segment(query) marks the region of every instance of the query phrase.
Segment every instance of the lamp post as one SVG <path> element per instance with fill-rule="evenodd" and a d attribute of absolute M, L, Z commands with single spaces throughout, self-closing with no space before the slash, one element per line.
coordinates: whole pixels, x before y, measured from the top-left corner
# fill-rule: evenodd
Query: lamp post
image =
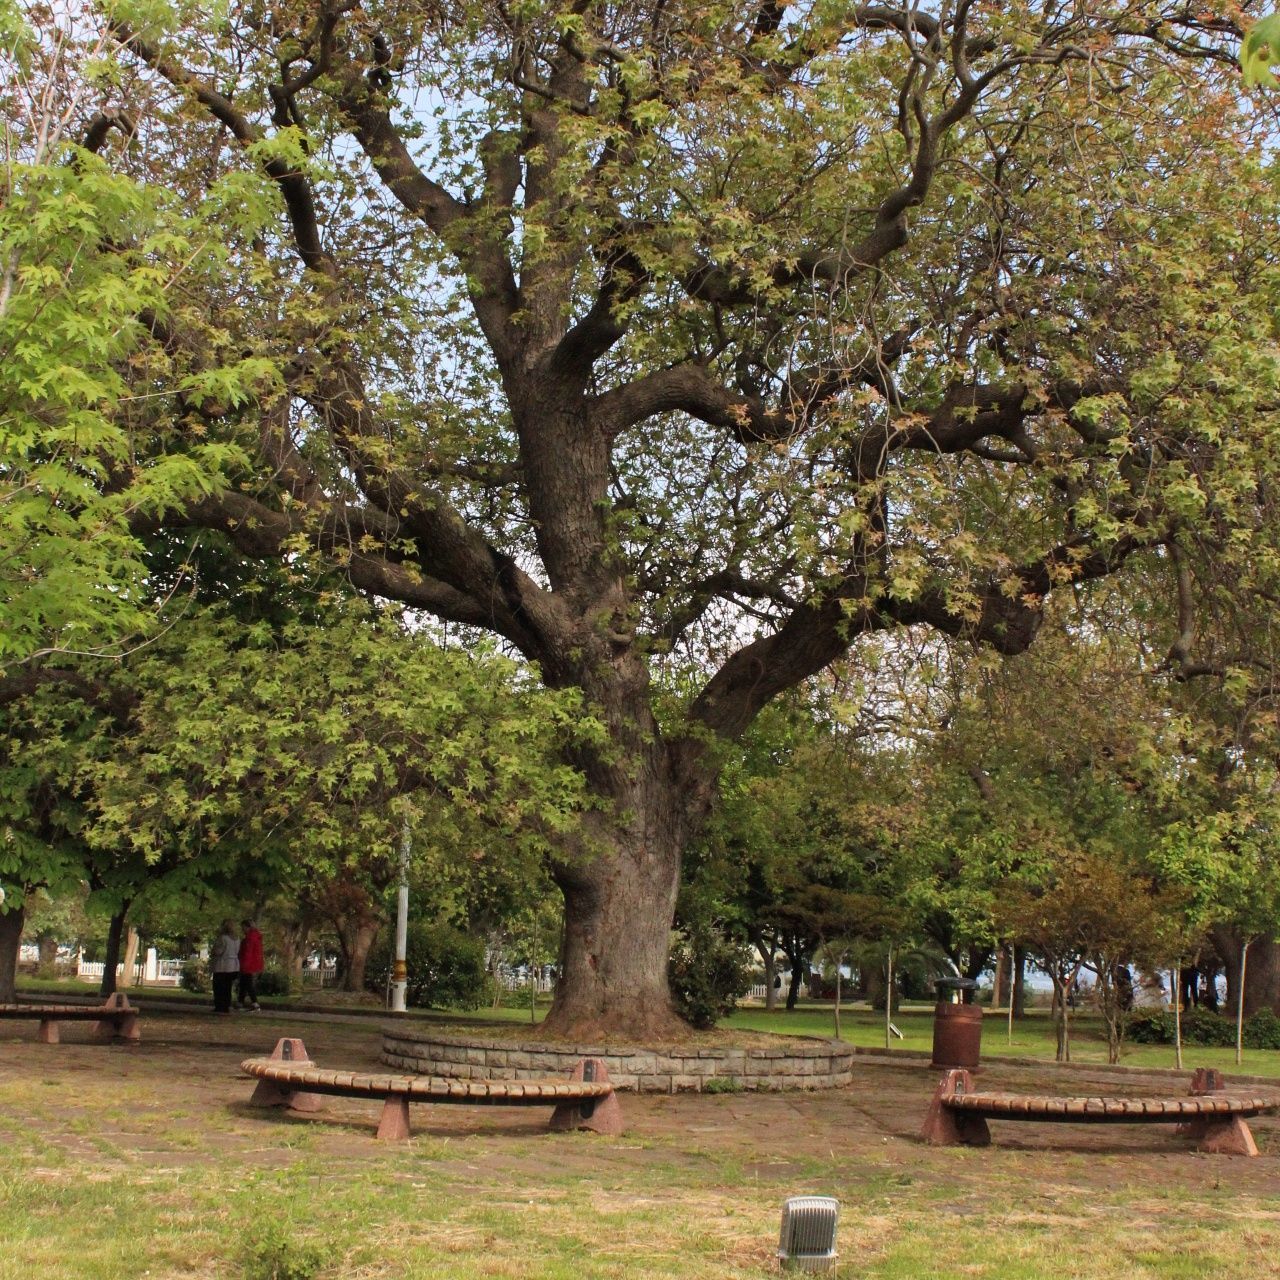
<path fill-rule="evenodd" d="M 406 1013 L 407 971 L 407 934 L 409 886 L 408 879 L 411 842 L 409 824 L 406 818 L 402 831 L 400 850 L 400 880 L 398 891 L 394 960 L 389 992 L 389 1010 L 394 1013 Z"/>

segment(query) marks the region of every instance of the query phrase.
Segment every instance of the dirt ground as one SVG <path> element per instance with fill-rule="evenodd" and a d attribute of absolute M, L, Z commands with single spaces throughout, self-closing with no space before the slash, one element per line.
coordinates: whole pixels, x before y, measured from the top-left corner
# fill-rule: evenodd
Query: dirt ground
<path fill-rule="evenodd" d="M 387 1071 L 378 1056 L 381 1042 L 377 1020 L 358 1023 L 238 1014 L 229 1017 L 145 1016 L 143 1043 L 104 1047 L 92 1042 L 88 1024 L 63 1024 L 61 1046 L 34 1044 L 35 1022 L 0 1022 L 0 1080 L 38 1070 L 43 1080 L 61 1082 L 69 1096 L 68 1114 L 93 1110 L 111 1096 L 114 1073 L 131 1082 L 146 1078 L 150 1110 L 189 1109 L 194 1102 L 261 1119 L 263 1124 L 305 1125 L 368 1156 L 377 1154 L 362 1142 L 376 1125 L 380 1103 L 328 1097 L 321 1113 L 304 1116 L 261 1113 L 245 1105 L 254 1085 L 238 1069 L 243 1057 L 269 1052 L 279 1035 L 299 1036 L 318 1065 L 358 1071 Z M 895 1160 L 956 1179 L 955 1152 L 924 1147 L 916 1138 L 938 1074 L 917 1061 L 892 1064 L 863 1059 L 850 1089 L 804 1093 L 624 1095 L 628 1135 L 679 1140 L 682 1135 L 696 1136 L 696 1147 L 744 1156 L 776 1149 L 779 1132 L 786 1131 L 787 1146 L 818 1153 L 838 1139 L 839 1148 L 864 1152 L 893 1143 Z M 1074 1125 L 992 1122 L 995 1149 L 1012 1153 L 1125 1155 L 1127 1178 L 1147 1169 L 1163 1178 L 1185 1176 L 1194 1182 L 1209 1161 L 1174 1136 L 1172 1125 Z M 983 1089 L 1110 1096 L 1176 1096 L 1186 1092 L 1178 1080 L 1159 1073 L 1144 1075 L 994 1064 L 978 1076 Z M 540 1110 L 438 1105 L 413 1107 L 414 1133 L 459 1137 L 546 1132 Z M 1280 1192 L 1280 1117 L 1272 1115 L 1250 1121 L 1262 1159 L 1228 1161 L 1236 1184 Z M 1280 1090 L 1250 1085 L 1243 1092 L 1280 1096 Z M 594 1148 L 584 1154 L 595 1168 L 605 1152 Z"/>
<path fill-rule="evenodd" d="M 1113 1204 L 1118 1220 L 1158 1219 L 1179 1202 L 1247 1200 L 1269 1247 L 1280 1238 L 1280 1118 L 1271 1114 L 1250 1122 L 1261 1154 L 1256 1160 L 1198 1154 L 1167 1125 L 1055 1125 L 992 1122 L 994 1146 L 987 1150 L 929 1148 L 916 1137 L 937 1077 L 926 1065 L 858 1062 L 852 1088 L 803 1094 L 623 1095 L 627 1134 L 618 1140 L 548 1133 L 541 1110 L 437 1105 L 412 1107 L 413 1147 L 428 1154 L 440 1187 L 479 1185 L 530 1206 L 551 1175 L 556 1186 L 587 1187 L 597 1210 L 678 1203 L 683 1198 L 708 1197 L 727 1212 L 742 1198 L 764 1223 L 786 1194 L 837 1193 L 845 1204 L 868 1206 L 859 1237 L 874 1251 L 887 1219 L 869 1206 L 899 1204 L 902 1213 L 980 1219 L 998 1209 L 1043 1230 L 1059 1221 L 1078 1224 L 1082 1204 Z M 239 1014 L 228 1017 L 144 1014 L 142 1044 L 102 1046 L 91 1042 L 89 1024 L 64 1024 L 61 1046 L 38 1045 L 35 1022 L 0 1022 L 0 1148 L 40 1139 L 39 1169 L 72 1162 L 133 1168 L 202 1166 L 221 1157 L 267 1171 L 293 1165 L 300 1150 L 347 1178 L 388 1167 L 389 1148 L 373 1139 L 380 1103 L 330 1097 L 316 1115 L 260 1111 L 246 1105 L 254 1084 L 238 1070 L 242 1058 L 268 1052 L 280 1035 L 300 1036 L 319 1066 L 381 1071 L 378 1020 L 340 1021 Z M 1168 1077 L 996 1065 L 981 1073 L 982 1087 L 1032 1092 L 1125 1096 L 1182 1094 L 1186 1084 Z M 753 1242 L 721 1275 L 759 1274 L 770 1265 L 770 1245 Z M 1112 1273 L 1056 1268 L 1017 1275 Z M 457 1275 L 510 1273 L 461 1268 Z M 1159 1268 L 1130 1274 L 1183 1275 Z M 598 1274 L 642 1274 L 625 1268 Z"/>

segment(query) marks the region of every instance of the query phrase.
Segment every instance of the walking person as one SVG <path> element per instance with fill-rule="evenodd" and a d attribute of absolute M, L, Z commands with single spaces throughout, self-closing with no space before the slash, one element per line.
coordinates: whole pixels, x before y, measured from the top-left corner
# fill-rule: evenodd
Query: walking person
<path fill-rule="evenodd" d="M 214 998 L 214 1009 L 215 1013 L 230 1014 L 233 990 L 239 970 L 239 941 L 236 936 L 234 921 L 224 920 L 211 952 L 210 967 Z"/>
<path fill-rule="evenodd" d="M 238 995 L 240 1007 L 256 1011 L 260 1010 L 257 991 L 257 981 L 264 968 L 264 955 L 262 935 L 253 920 L 243 920 L 242 925 L 242 935 L 239 947 L 239 988 Z"/>

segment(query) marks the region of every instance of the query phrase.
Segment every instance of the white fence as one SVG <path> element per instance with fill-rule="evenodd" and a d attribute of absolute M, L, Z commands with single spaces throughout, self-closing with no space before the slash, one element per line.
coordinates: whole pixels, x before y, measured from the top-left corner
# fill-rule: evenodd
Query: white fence
<path fill-rule="evenodd" d="M 303 987 L 318 987 L 322 988 L 333 985 L 337 978 L 337 964 L 324 964 L 319 966 L 311 965 L 305 965 L 302 969 L 300 975 L 300 982 Z"/>
<path fill-rule="evenodd" d="M 778 983 L 775 987 L 775 992 L 780 1000 L 785 1000 L 791 980 L 791 975 L 789 971 L 785 971 L 778 975 Z M 765 983 L 757 983 L 751 986 L 747 994 L 747 998 L 763 1002 L 767 1001 L 768 989 Z"/>
<path fill-rule="evenodd" d="M 116 964 L 116 983 L 124 985 L 178 986 L 184 961 L 180 959 L 160 958 L 154 948 L 149 948 L 143 960 L 134 964 L 132 977 L 126 982 L 124 975 L 124 964 Z M 77 962 L 77 977 L 83 980 L 101 981 L 105 967 L 104 962 L 86 962 L 81 953 Z"/>
<path fill-rule="evenodd" d="M 527 991 L 530 980 L 528 970 L 514 970 L 502 969 L 497 976 L 500 984 L 506 991 Z M 543 994 L 551 992 L 555 986 L 555 978 L 551 972 L 544 969 L 537 974 L 534 980 L 536 993 Z"/>

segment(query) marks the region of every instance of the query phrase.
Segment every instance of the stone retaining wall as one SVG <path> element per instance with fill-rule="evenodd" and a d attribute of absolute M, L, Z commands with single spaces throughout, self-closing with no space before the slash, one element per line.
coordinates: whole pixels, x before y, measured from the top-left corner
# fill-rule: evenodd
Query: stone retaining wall
<path fill-rule="evenodd" d="M 810 1090 L 840 1087 L 851 1082 L 853 1048 L 840 1042 L 804 1037 L 779 1036 L 777 1047 L 685 1050 L 552 1044 L 535 1041 L 476 1037 L 438 1033 L 397 1023 L 384 1026 L 381 1060 L 395 1069 L 418 1074 L 467 1079 L 543 1079 L 567 1075 L 581 1057 L 603 1058 L 616 1086 L 641 1092 L 702 1091 L 713 1080 L 729 1081 L 746 1090 Z"/>

